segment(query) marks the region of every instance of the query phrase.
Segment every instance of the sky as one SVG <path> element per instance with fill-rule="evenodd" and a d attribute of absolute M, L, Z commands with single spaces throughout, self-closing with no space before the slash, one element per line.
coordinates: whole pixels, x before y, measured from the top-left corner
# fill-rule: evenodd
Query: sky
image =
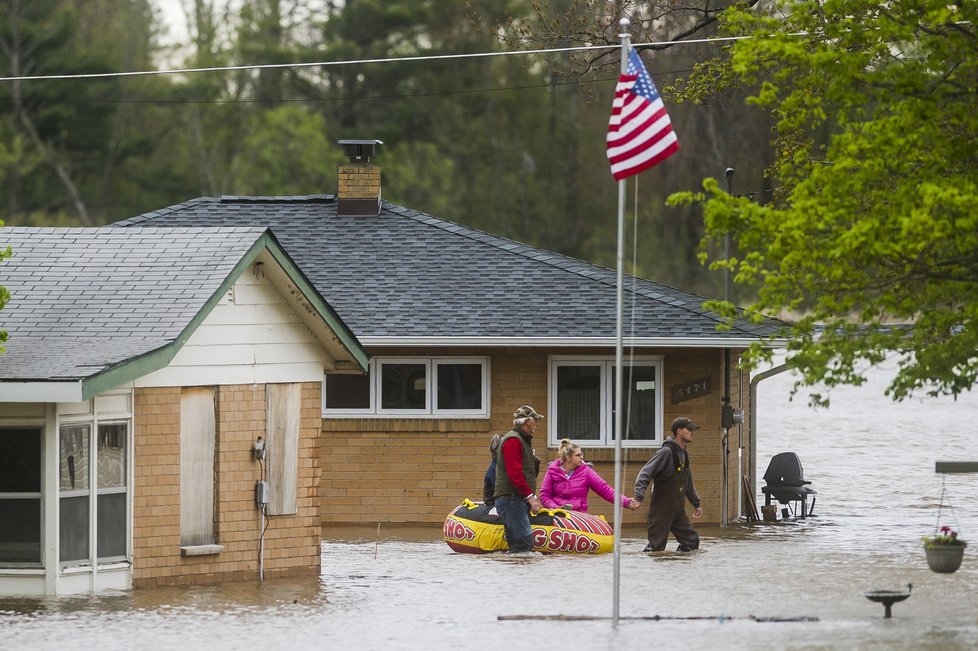
<path fill-rule="evenodd" d="M 160 44 L 164 49 L 170 46 L 185 44 L 187 40 L 187 23 L 184 8 L 184 3 L 189 5 L 195 0 L 150 0 L 159 9 L 162 22 L 160 40 Z M 174 49 L 168 54 L 162 54 L 161 66 L 166 67 L 180 67 L 180 60 L 179 49 Z M 210 0 L 214 4 L 221 7 L 236 4 L 239 0 Z"/>
<path fill-rule="evenodd" d="M 170 43 L 177 40 L 177 35 L 186 32 L 186 23 L 183 11 L 181 7 L 181 0 L 155 0 L 155 4 L 159 7 L 166 31 L 165 43 Z"/>
<path fill-rule="evenodd" d="M 159 9 L 166 29 L 168 33 L 163 40 L 166 45 L 181 40 L 187 29 L 185 15 L 183 7 L 184 3 L 190 4 L 194 0 L 151 0 Z M 235 3 L 237 0 L 212 0 L 213 3 L 219 6 L 224 6 Z"/>

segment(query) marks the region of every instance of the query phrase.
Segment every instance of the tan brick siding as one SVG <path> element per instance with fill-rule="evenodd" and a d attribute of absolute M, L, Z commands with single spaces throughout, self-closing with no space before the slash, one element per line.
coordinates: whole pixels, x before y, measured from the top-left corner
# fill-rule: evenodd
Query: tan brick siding
<path fill-rule="evenodd" d="M 381 169 L 374 165 L 353 164 L 340 166 L 338 173 L 338 196 L 342 199 L 377 199 L 381 192 Z"/>
<path fill-rule="evenodd" d="M 260 465 L 252 456 L 252 445 L 259 436 L 265 437 L 265 385 L 237 385 L 217 387 L 217 435 L 215 469 L 215 542 L 225 547 L 220 554 L 183 557 L 180 552 L 179 444 L 180 432 L 180 388 L 137 388 L 135 397 L 133 587 L 175 584 L 198 584 L 258 578 L 261 517 L 254 505 L 254 484 L 260 477 Z M 319 481 L 321 410 L 321 384 L 305 382 L 302 387 L 302 412 L 299 441 L 297 514 L 269 518 L 264 543 L 264 577 L 318 575 L 320 566 L 320 512 Z"/>
<path fill-rule="evenodd" d="M 547 415 L 548 354 L 613 354 L 613 350 L 570 350 L 516 349 L 505 355 L 478 349 L 452 352 L 458 355 L 491 355 L 491 417 L 487 419 L 324 419 L 322 442 L 322 521 L 324 525 L 389 523 L 438 525 L 463 498 L 481 500 L 483 475 L 489 462 L 488 444 L 492 434 L 510 429 L 514 408 L 526 402 Z M 704 522 L 716 523 L 720 521 L 722 488 L 721 413 L 723 390 L 723 351 L 682 349 L 678 350 L 635 350 L 635 355 L 664 355 L 664 426 L 668 437 L 668 426 L 677 415 L 690 416 L 702 425 L 690 450 L 697 489 L 703 501 Z M 623 491 L 630 496 L 636 474 L 656 449 L 623 449 Z M 672 405 L 670 386 L 703 377 L 710 377 L 711 393 Z M 728 516 L 734 519 L 740 512 L 736 505 L 738 473 L 736 427 L 730 433 Z M 614 484 L 614 448 L 585 448 L 586 456 L 609 484 Z M 555 458 L 556 450 L 547 446 L 549 420 L 544 420 L 535 437 L 535 448 L 544 465 Z M 747 408 L 747 376 L 743 380 L 743 401 L 739 392 L 739 370 L 732 369 L 732 405 Z M 592 493 L 589 497 L 589 510 L 612 519 L 613 507 Z M 408 351 L 371 351 L 372 355 L 425 356 L 444 353 L 420 349 Z M 645 509 L 625 512 L 624 525 L 641 525 L 646 519 Z M 745 447 L 747 443 L 747 423 L 742 428 Z M 735 365 L 739 351 L 731 351 L 731 358 Z"/>

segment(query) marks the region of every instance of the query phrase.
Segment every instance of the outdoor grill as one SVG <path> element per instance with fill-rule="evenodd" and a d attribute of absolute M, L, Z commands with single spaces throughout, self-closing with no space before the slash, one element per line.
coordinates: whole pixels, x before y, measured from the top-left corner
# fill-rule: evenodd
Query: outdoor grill
<path fill-rule="evenodd" d="M 761 488 L 765 496 L 765 505 L 771 505 L 772 498 L 783 505 L 789 505 L 794 502 L 800 502 L 800 517 L 805 518 L 812 513 L 807 504 L 808 496 L 818 493 L 807 485 L 812 483 L 805 479 L 802 465 L 797 454 L 793 452 L 784 452 L 773 456 L 763 477 L 767 485 Z M 812 510 L 816 498 L 812 497 Z M 787 509 L 782 509 L 783 513 L 787 514 Z"/>

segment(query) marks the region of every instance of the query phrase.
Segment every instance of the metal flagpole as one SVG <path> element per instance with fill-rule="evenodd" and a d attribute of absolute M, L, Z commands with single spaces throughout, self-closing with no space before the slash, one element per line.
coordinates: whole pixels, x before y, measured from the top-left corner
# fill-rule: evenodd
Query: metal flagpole
<path fill-rule="evenodd" d="M 623 412 L 623 357 L 622 352 L 623 322 L 624 210 L 626 187 L 626 180 L 622 179 L 618 181 L 617 246 L 617 283 L 615 381 L 615 419 L 614 429 L 615 451 L 615 483 L 613 577 L 613 626 L 617 628 L 619 619 L 620 583 L 621 526 L 623 512 L 621 496 L 622 472 L 622 451 L 621 447 Z M 628 59 L 630 50 L 629 19 L 623 17 L 620 21 L 621 31 L 619 35 L 622 40 L 621 51 L 621 75 L 627 72 Z"/>

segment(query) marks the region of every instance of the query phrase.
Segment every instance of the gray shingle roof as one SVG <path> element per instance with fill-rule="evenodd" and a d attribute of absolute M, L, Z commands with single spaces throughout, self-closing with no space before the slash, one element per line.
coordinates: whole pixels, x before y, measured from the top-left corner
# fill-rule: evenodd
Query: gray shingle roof
<path fill-rule="evenodd" d="M 115 226 L 268 226 L 319 290 L 364 344 L 372 338 L 614 338 L 616 327 L 616 273 L 612 270 L 493 235 L 386 202 L 377 216 L 336 216 L 336 202 L 330 194 L 305 197 L 245 197 L 199 198 L 120 222 Z M 757 325 L 743 323 L 724 333 L 716 330 L 720 317 L 701 308 L 703 297 L 642 279 L 625 278 L 624 317 L 626 337 L 677 340 L 710 340 L 713 345 L 754 339 L 775 333 L 779 324 L 773 320 Z"/>
<path fill-rule="evenodd" d="M 164 347 L 176 340 L 229 277 L 235 267 L 267 231 L 262 225 L 214 229 L 178 227 L 134 229 L 104 228 L 0 228 L 0 245 L 11 245 L 14 256 L 0 264 L 0 282 L 11 292 L 11 299 L 0 313 L 0 327 L 10 334 L 5 353 L 0 354 L 0 381 L 74 381 L 87 378 L 114 366 Z"/>

